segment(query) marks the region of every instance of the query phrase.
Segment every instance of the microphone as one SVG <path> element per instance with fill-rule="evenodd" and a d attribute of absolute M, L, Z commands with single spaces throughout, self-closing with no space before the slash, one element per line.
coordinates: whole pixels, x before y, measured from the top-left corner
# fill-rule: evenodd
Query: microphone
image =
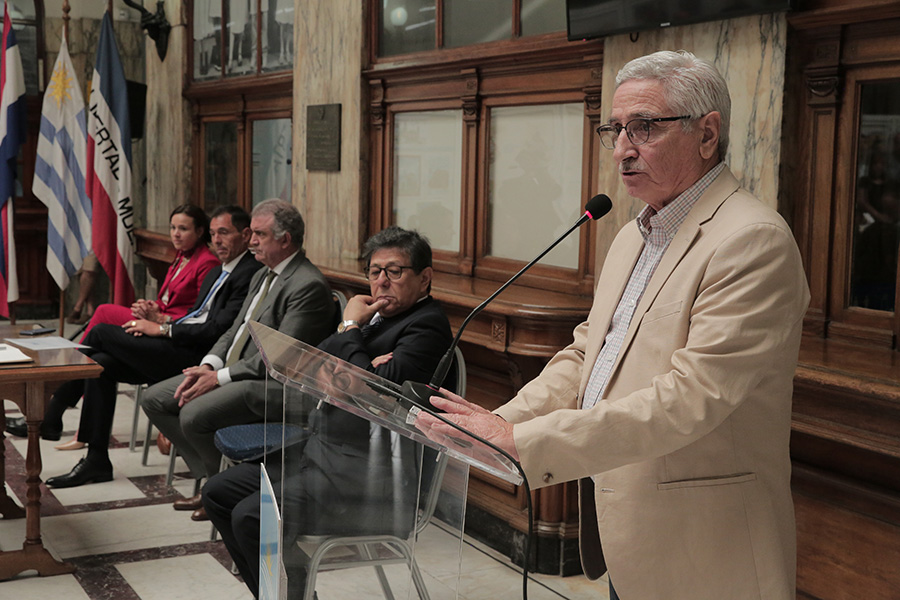
<path fill-rule="evenodd" d="M 511 284 L 555 247 L 576 229 L 589 220 L 596 220 L 606 215 L 612 209 L 612 202 L 606 194 L 597 194 L 586 203 L 584 214 L 565 232 L 470 313 L 459 328 L 449 348 L 439 363 L 429 383 L 425 384 L 408 380 L 402 384 L 402 390 L 405 397 L 414 404 L 423 407 L 431 407 L 429 400 L 430 396 L 441 395 L 439 390 L 446 377 L 454 358 L 454 352 L 464 330 L 470 321 Z"/>

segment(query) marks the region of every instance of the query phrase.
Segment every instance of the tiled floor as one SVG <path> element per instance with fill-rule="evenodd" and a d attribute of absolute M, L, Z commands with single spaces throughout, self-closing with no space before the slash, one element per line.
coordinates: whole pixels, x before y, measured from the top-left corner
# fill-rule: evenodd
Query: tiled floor
<path fill-rule="evenodd" d="M 248 600 L 253 598 L 239 578 L 230 573 L 230 561 L 221 542 L 210 542 L 210 524 L 190 521 L 188 514 L 171 509 L 173 499 L 193 494 L 193 480 L 177 478 L 171 488 L 164 485 L 168 459 L 151 448 L 149 466 L 141 466 L 141 452 L 128 451 L 133 404 L 129 394 L 120 393 L 114 430 L 114 447 L 110 453 L 114 466 L 114 481 L 55 491 L 42 486 L 42 540 L 52 554 L 77 566 L 73 574 L 41 578 L 28 573 L 0 584 L 0 598 L 23 600 L 58 598 L 69 600 L 169 600 L 211 598 L 218 600 Z M 460 545 L 437 524 L 424 532 L 416 548 L 428 591 L 435 600 L 451 599 L 484 600 L 521 597 L 522 573 L 494 551 L 466 538 L 462 545 L 460 581 L 447 575 L 447 553 Z M 367 568 L 325 573 L 318 578 L 317 591 L 322 600 L 369 600 L 383 597 L 372 570 Z M 590 582 L 582 577 L 561 578 L 535 574 L 528 584 L 528 597 L 534 600 L 607 600 L 606 581 Z M 24 497 L 24 439 L 6 438 L 8 488 L 21 504 Z M 84 451 L 55 451 L 53 442 L 42 441 L 43 479 L 69 471 Z M 24 535 L 24 519 L 0 521 L 0 549 L 20 549 Z M 396 598 L 415 598 L 404 566 L 387 567 Z M 64 440 L 75 432 L 79 414 L 78 409 L 66 411 Z M 14 404 L 4 402 L 7 416 L 19 414 Z M 142 413 L 139 431 L 143 432 L 147 421 Z M 175 473 L 187 471 L 180 459 Z M 130 393 L 130 386 L 122 386 L 122 391 Z"/>

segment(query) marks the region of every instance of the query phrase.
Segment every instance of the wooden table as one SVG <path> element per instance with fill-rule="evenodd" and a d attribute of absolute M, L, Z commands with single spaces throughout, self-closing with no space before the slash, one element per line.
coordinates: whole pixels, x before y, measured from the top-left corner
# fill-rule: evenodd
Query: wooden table
<path fill-rule="evenodd" d="M 0 365 L 0 397 L 15 402 L 25 416 L 28 429 L 28 440 L 26 458 L 26 502 L 24 511 L 3 491 L 0 495 L 0 513 L 6 519 L 26 517 L 26 536 L 22 550 L 0 551 L 0 580 L 9 579 L 24 571 L 34 569 L 41 576 L 73 572 L 74 568 L 71 564 L 58 561 L 43 547 L 40 532 L 40 476 L 42 465 L 39 438 L 46 403 L 50 395 L 60 383 L 68 380 L 98 377 L 103 368 L 74 348 L 34 351 L 22 349 L 34 362 Z M 3 325 L 0 329 L 0 339 L 18 337 L 18 331 L 26 327 Z M 5 446 L 0 442 L 0 481 L 5 481 Z M 0 433 L 5 429 L 5 416 L 0 414 Z"/>

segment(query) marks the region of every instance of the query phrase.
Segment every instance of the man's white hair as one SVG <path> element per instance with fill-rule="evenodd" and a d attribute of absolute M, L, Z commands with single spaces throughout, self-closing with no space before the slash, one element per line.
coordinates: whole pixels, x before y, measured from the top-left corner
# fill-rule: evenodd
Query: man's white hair
<path fill-rule="evenodd" d="M 724 160 L 729 140 L 731 101 L 726 82 L 718 70 L 713 64 L 686 51 L 661 51 L 635 59 L 627 63 L 618 73 L 616 79 L 616 87 L 629 80 L 655 80 L 662 84 L 666 95 L 666 99 L 673 114 L 668 116 L 689 115 L 695 119 L 715 110 L 721 114 L 718 149 L 720 160 Z M 692 121 L 686 121 L 684 125 L 686 130 L 693 126 Z"/>

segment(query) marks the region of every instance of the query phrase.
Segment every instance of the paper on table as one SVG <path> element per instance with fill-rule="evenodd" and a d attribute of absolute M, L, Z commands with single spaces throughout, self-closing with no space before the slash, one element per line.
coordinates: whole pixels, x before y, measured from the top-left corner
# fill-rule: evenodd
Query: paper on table
<path fill-rule="evenodd" d="M 42 336 L 33 338 L 6 338 L 5 341 L 9 342 L 21 347 L 33 350 L 49 350 L 67 348 L 87 348 L 87 346 L 77 343 L 60 336 Z"/>
<path fill-rule="evenodd" d="M 19 349 L 9 345 L 4 344 L 0 344 L 0 364 L 24 362 L 31 362 L 33 359 L 25 354 Z"/>

